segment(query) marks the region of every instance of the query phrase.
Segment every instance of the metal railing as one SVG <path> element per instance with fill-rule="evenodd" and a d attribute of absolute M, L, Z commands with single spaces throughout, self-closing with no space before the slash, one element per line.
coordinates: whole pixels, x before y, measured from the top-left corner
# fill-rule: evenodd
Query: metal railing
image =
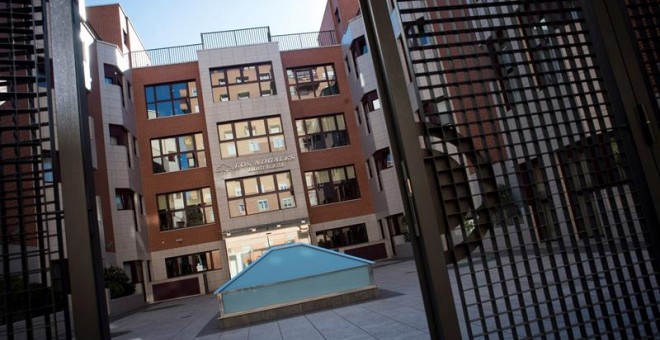
<path fill-rule="evenodd" d="M 200 44 L 195 44 L 193 45 L 188 45 L 154 49 L 130 52 L 130 60 L 132 68 L 138 68 L 152 66 L 163 65 L 195 61 L 197 60 L 197 50 L 202 49 L 204 45 Z"/>
<path fill-rule="evenodd" d="M 266 43 L 271 41 L 270 28 L 266 26 L 267 27 L 259 27 L 226 31 L 203 33 L 201 35 L 202 45 L 204 49 L 221 48 L 248 45 L 253 44 Z"/>
<path fill-rule="evenodd" d="M 311 32 L 271 36 L 270 27 L 262 27 L 205 33 L 201 34 L 201 43 L 197 44 L 136 51 L 130 52 L 130 62 L 132 68 L 138 68 L 197 61 L 197 51 L 201 49 L 209 49 L 241 46 L 274 42 L 278 42 L 280 51 L 314 48 L 337 45 L 338 41 L 334 31 Z"/>
<path fill-rule="evenodd" d="M 278 42 L 280 51 L 285 51 L 299 49 L 304 49 L 321 47 L 337 45 L 337 39 L 334 31 L 322 31 L 320 32 L 312 32 L 272 36 L 272 40 Z"/>

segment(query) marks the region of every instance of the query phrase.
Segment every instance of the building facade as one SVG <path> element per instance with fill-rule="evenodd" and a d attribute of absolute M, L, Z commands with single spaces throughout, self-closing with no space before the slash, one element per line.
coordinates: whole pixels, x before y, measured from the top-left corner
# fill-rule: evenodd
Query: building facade
<path fill-rule="evenodd" d="M 123 266 L 136 284 L 141 283 L 147 302 L 209 292 L 239 272 L 272 246 L 295 242 L 304 242 L 371 259 L 383 259 L 394 255 L 389 231 L 375 213 L 367 168 L 348 75 L 344 71 L 341 48 L 333 32 L 277 36 L 262 28 L 202 34 L 202 44 L 167 49 L 168 59 L 163 59 L 161 50 L 142 50 L 130 23 L 118 5 L 89 7 L 89 23 L 98 36 L 93 56 L 99 72 L 100 94 L 90 94 L 90 107 L 99 107 L 95 138 L 99 146 L 95 158 L 101 173 L 105 170 L 112 176 L 98 182 L 100 197 L 100 208 L 99 221 L 103 223 L 106 263 Z M 228 35 L 240 38 L 228 43 Z"/>

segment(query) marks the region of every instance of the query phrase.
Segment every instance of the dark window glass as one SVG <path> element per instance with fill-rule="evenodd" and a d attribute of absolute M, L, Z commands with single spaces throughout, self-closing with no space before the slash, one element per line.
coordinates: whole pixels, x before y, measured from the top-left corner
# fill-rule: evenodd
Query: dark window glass
<path fill-rule="evenodd" d="M 163 231 L 183 228 L 212 223 L 215 221 L 213 209 L 211 192 L 209 188 L 193 190 L 157 195 L 157 202 L 159 214 L 160 230 Z"/>
<path fill-rule="evenodd" d="M 299 144 L 301 152 L 306 152 L 349 145 L 349 140 L 343 114 L 332 115 L 296 120 L 296 126 Z"/>
<path fill-rule="evenodd" d="M 306 172 L 305 173 L 306 187 L 310 206 L 315 206 L 356 199 L 360 198 L 360 192 L 353 165 L 349 166 Z"/>
<path fill-rule="evenodd" d="M 383 187 L 381 175 L 381 171 L 389 168 L 393 167 L 394 163 L 393 157 L 388 147 L 375 152 L 373 156 L 375 164 L 379 190 L 383 190 Z"/>
<path fill-rule="evenodd" d="M 135 207 L 133 190 L 129 189 L 125 189 L 117 188 L 115 191 L 115 202 L 117 210 L 134 210 Z"/>
<path fill-rule="evenodd" d="M 366 113 L 374 111 L 378 109 L 380 109 L 380 101 L 377 93 L 374 89 L 374 91 L 369 92 L 364 95 L 361 101 L 362 101 L 363 108 L 366 116 Z"/>
<path fill-rule="evenodd" d="M 277 94 L 274 79 L 272 63 L 263 63 L 250 65 L 215 68 L 210 70 L 211 82 L 213 97 L 213 102 L 221 102 L 235 100 L 268 96 Z"/>
<path fill-rule="evenodd" d="M 290 172 L 282 172 L 280 173 L 268 174 L 237 179 L 228 180 L 225 182 L 226 186 L 230 217 L 237 217 L 265 212 L 294 208 L 296 206 L 295 199 Z"/>
<path fill-rule="evenodd" d="M 205 158 L 203 137 L 202 133 L 191 135 L 185 135 L 151 140 L 152 156 L 153 172 L 158 173 L 176 171 L 202 167 L 206 167 L 206 158 Z"/>
<path fill-rule="evenodd" d="M 221 152 L 221 156 L 223 159 L 249 155 L 273 152 L 286 150 L 285 142 L 281 120 L 278 115 L 269 117 L 222 123 L 217 125 Z"/>
<path fill-rule="evenodd" d="M 167 277 L 170 278 L 194 274 L 211 270 L 216 270 L 221 268 L 220 250 L 211 251 L 168 258 L 165 259 Z"/>
<path fill-rule="evenodd" d="M 182 82 L 154 85 L 145 87 L 145 95 L 147 106 L 148 119 L 152 119 L 177 115 L 181 115 L 199 112 L 199 101 L 197 97 L 197 89 L 195 81 Z"/>
<path fill-rule="evenodd" d="M 530 50 L 530 56 L 537 80 L 540 85 L 549 85 L 563 81 L 564 75 L 562 64 L 562 57 L 554 30 L 558 30 L 562 26 L 555 22 L 551 23 L 546 17 L 536 15 L 528 12 L 533 12 L 526 4 L 521 14 L 520 19 L 524 25 L 523 31 L 527 46 Z"/>
<path fill-rule="evenodd" d="M 292 100 L 299 100 L 320 97 L 335 95 L 339 94 L 338 85 L 336 79 L 334 65 L 333 64 L 310 66 L 286 69 L 290 95 Z"/>
<path fill-rule="evenodd" d="M 352 43 L 350 48 L 353 59 L 353 63 L 355 67 L 356 73 L 356 77 L 359 77 L 359 72 L 360 74 L 357 58 L 363 55 L 368 53 L 368 48 L 365 37 L 362 36 L 355 39 Z"/>
<path fill-rule="evenodd" d="M 316 240 L 318 246 L 330 249 L 334 249 L 357 244 L 365 243 L 369 241 L 365 224 L 359 224 L 338 228 L 321 231 L 316 233 Z"/>
<path fill-rule="evenodd" d="M 421 17 L 414 22 L 407 23 L 405 26 L 406 36 L 409 37 L 408 41 L 410 47 L 414 47 L 423 46 L 430 44 L 430 39 L 427 33 L 425 18 Z"/>

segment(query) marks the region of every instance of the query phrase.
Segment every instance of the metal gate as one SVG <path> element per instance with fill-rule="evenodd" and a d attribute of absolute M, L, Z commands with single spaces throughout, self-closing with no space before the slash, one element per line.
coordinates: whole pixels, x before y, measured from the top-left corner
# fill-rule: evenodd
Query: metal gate
<path fill-rule="evenodd" d="M 379 88 L 396 150 L 402 192 L 408 192 L 407 212 L 414 224 L 414 242 L 432 337 L 496 338 L 567 337 L 653 338 L 660 330 L 658 268 L 659 160 L 659 115 L 658 1 L 534 1 L 452 0 L 398 1 L 362 0 L 362 10 L 379 79 Z M 405 60 L 399 60 L 397 49 L 404 49 Z"/>
<path fill-rule="evenodd" d="M 64 257 L 62 227 L 62 213 L 59 200 L 57 156 L 54 138 L 54 118 L 52 113 L 50 65 L 47 44 L 46 16 L 41 1 L 14 1 L 3 1 L 0 5 L 0 241 L 0 338 L 71 338 L 71 330 L 67 295 L 68 279 Z"/>

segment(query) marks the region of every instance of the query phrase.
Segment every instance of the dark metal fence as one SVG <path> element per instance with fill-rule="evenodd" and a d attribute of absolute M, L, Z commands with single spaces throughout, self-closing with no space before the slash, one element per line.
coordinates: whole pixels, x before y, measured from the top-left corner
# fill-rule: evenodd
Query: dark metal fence
<path fill-rule="evenodd" d="M 641 125 L 650 136 L 659 135 L 652 114 L 640 122 L 636 106 L 627 104 L 631 98 L 639 100 L 637 107 L 647 107 L 640 93 L 649 92 L 654 101 L 657 96 L 657 47 L 645 38 L 657 37 L 658 1 L 626 1 L 633 23 L 614 20 L 606 15 L 620 16 L 622 11 L 612 11 L 618 2 L 565 1 L 396 1 L 408 69 L 418 93 L 411 111 L 417 111 L 424 142 L 424 164 L 407 165 L 426 169 L 438 202 L 415 202 L 411 210 L 420 212 L 441 211 L 436 224 L 420 225 L 421 263 L 431 263 L 429 243 L 444 249 L 445 263 L 427 269 L 421 280 L 434 279 L 440 270 L 448 274 L 451 284 L 443 292 L 427 295 L 437 304 L 428 307 L 439 334 L 450 327 L 452 310 L 456 310 L 460 332 L 464 338 L 655 338 L 660 330 L 660 320 L 657 245 L 657 202 L 650 202 L 657 189 L 657 167 L 653 173 L 653 158 L 646 158 L 636 136 Z M 611 52 L 621 40 L 604 43 L 610 35 L 628 30 L 629 24 L 640 39 L 631 45 L 640 49 L 650 87 L 655 85 L 655 92 L 620 78 L 622 69 L 632 74 L 639 64 L 633 55 L 628 60 L 619 56 L 627 51 Z M 396 37 L 374 25 L 380 47 L 372 49 L 382 65 L 396 65 Z M 382 82 L 379 87 L 385 103 L 397 101 L 386 97 L 401 85 Z M 387 13 L 378 0 L 364 2 L 380 10 L 372 21 L 389 25 L 389 21 L 377 21 Z M 443 296 L 453 296 L 453 305 L 437 305 Z M 655 138 L 647 138 L 646 145 L 657 149 Z M 441 235 L 438 239 L 424 240 L 425 235 Z M 620 34 L 617 39 L 629 39 L 633 34 Z M 631 86 L 642 87 L 642 91 L 629 91 Z M 594 7 L 610 6 L 607 12 Z M 418 178 L 410 177 L 411 188 Z M 620 58 L 626 65 L 616 64 Z"/>
<path fill-rule="evenodd" d="M 53 133 L 53 118 L 50 96 L 50 65 L 44 8 L 41 1 L 4 1 L 0 7 L 0 117 L 0 339 L 32 339 L 71 338 L 67 292 L 67 277 L 62 238 L 62 214 L 57 183 L 57 155 Z"/>

